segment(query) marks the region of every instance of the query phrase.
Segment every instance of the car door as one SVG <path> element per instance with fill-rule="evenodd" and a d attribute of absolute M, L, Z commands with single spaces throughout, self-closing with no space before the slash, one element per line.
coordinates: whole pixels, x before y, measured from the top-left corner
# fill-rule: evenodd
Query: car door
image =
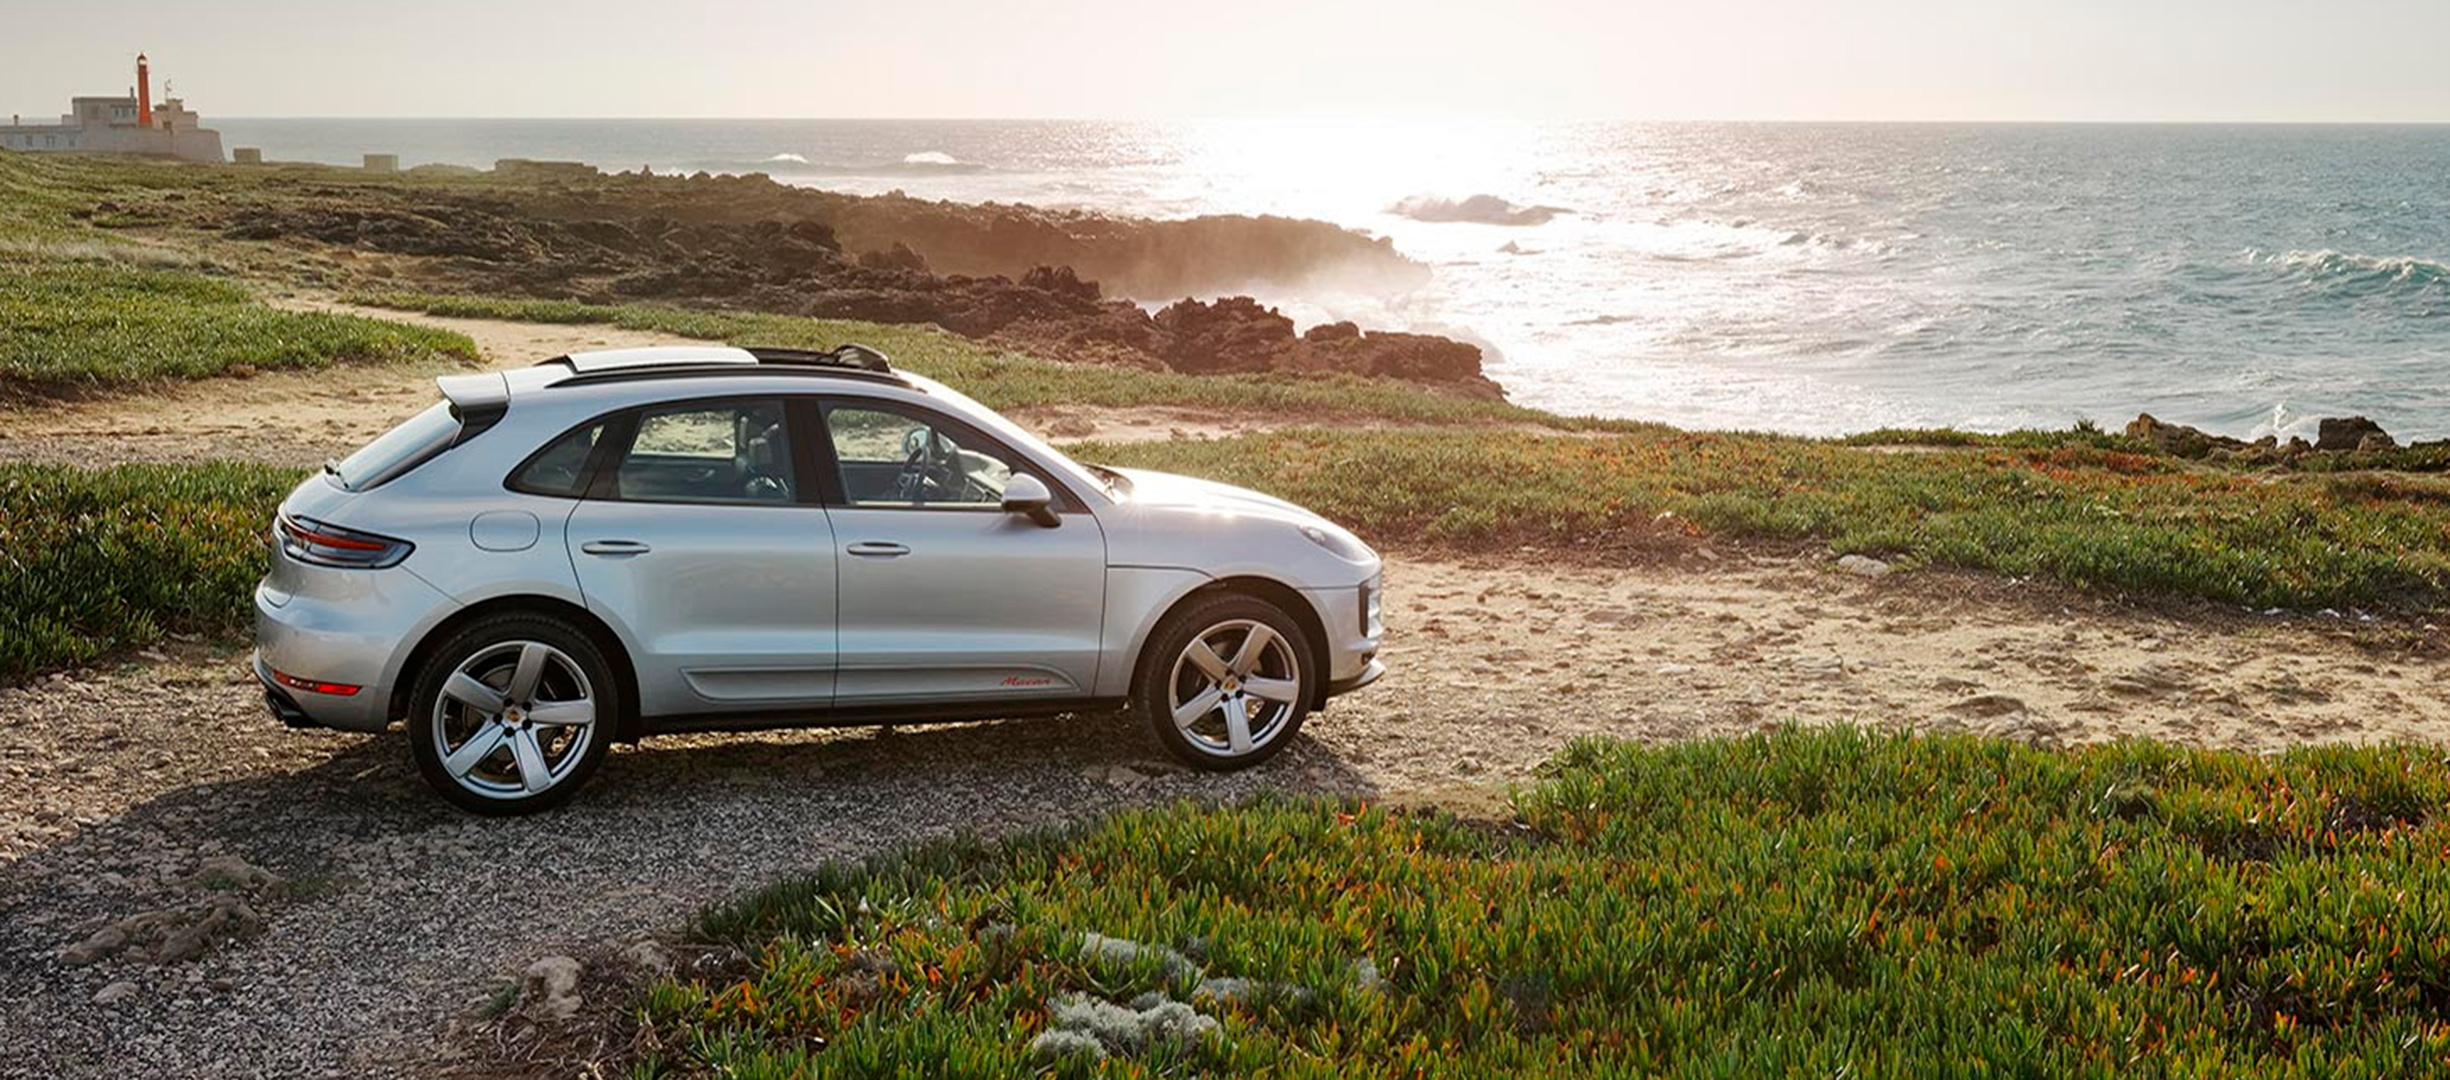
<path fill-rule="evenodd" d="M 642 409 L 624 418 L 608 463 L 596 469 L 588 493 L 567 524 L 567 542 L 586 603 L 628 637 L 645 715 L 821 707 L 831 704 L 835 671 L 835 545 L 826 510 L 804 474 L 810 467 L 795 450 L 786 405 L 776 397 L 694 401 Z"/>
<path fill-rule="evenodd" d="M 1052 528 L 1001 509 L 1001 489 L 1017 467 L 1032 472 L 1027 459 L 957 420 L 903 403 L 841 397 L 824 406 L 826 491 L 839 549 L 837 705 L 1084 697 L 1096 683 L 1102 633 L 1106 561 L 1105 539 L 1094 516 L 1049 477 L 1041 476 L 1057 494 L 1058 524 Z"/>

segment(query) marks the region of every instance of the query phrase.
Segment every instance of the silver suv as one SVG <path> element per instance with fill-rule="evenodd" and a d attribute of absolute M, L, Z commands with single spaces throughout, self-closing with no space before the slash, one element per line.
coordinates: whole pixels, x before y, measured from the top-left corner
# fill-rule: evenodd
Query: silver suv
<path fill-rule="evenodd" d="M 1174 756 L 1203 769 L 1247 767 L 1283 749 L 1312 709 L 1380 677 L 1380 558 L 1345 529 L 1281 500 L 1212 482 L 1078 463 L 959 392 L 893 368 L 871 349 L 847 345 L 831 352 L 693 347 L 581 353 L 510 371 L 442 377 L 442 401 L 303 483 L 284 500 L 273 527 L 271 569 L 258 589 L 255 669 L 272 712 L 289 724 L 376 732 L 403 720 L 421 773 L 451 802 L 481 813 L 518 813 L 557 804 L 588 778 L 613 742 L 673 731 L 969 719 L 1125 709 L 1141 714 Z"/>

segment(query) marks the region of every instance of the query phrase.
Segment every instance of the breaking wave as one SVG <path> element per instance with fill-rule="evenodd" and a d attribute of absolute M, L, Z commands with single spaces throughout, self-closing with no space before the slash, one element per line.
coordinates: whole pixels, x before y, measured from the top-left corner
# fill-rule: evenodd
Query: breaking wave
<path fill-rule="evenodd" d="M 1388 212 L 1420 221 L 1434 223 L 1471 223 L 1510 226 L 1529 226 L 1542 224 L 1561 214 L 1570 213 L 1566 208 L 1543 205 L 1522 206 L 1491 194 L 1476 194 L 1460 200 L 1424 195 L 1416 195 L 1399 200 Z"/>
<path fill-rule="evenodd" d="M 693 163 L 684 167 L 731 173 L 764 172 L 801 176 L 919 177 L 970 174 L 990 171 L 986 165 L 962 161 L 944 152 L 931 150 L 908 154 L 897 160 L 866 162 L 814 162 L 799 153 L 783 152 L 755 161 L 734 160 Z"/>
<path fill-rule="evenodd" d="M 2450 291 L 2450 265 L 2411 256 L 2384 257 L 2327 250 L 2291 250 L 2272 254 L 2250 249 L 2243 254 L 2249 263 L 2279 268 L 2310 284 L 2366 295 L 2431 294 Z"/>

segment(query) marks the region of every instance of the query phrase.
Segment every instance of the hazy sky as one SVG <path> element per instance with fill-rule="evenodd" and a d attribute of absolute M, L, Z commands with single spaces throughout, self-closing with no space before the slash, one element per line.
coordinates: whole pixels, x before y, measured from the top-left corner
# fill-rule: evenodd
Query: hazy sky
<path fill-rule="evenodd" d="M 2450 121 L 2450 0 L 1688 0 L 1361 3 L 1344 0 L 1010 0 L 713 0 L 703 3 L 624 3 L 619 0 L 220 0 L 0 1 L 0 111 L 55 115 L 70 94 L 120 92 L 139 49 L 207 116 L 1111 117 L 1464 114 L 1531 117 L 1882 119 L 2174 119 Z"/>

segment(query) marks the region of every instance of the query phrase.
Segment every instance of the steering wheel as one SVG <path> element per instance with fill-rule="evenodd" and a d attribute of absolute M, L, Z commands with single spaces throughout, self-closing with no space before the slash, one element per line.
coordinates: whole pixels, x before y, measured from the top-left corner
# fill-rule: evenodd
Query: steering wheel
<path fill-rule="evenodd" d="M 898 498 L 912 502 L 923 502 L 933 498 L 941 501 L 952 487 L 954 478 L 958 473 L 956 451 L 930 428 L 914 427 L 905 434 L 902 443 L 905 460 L 897 478 L 896 489 Z"/>

